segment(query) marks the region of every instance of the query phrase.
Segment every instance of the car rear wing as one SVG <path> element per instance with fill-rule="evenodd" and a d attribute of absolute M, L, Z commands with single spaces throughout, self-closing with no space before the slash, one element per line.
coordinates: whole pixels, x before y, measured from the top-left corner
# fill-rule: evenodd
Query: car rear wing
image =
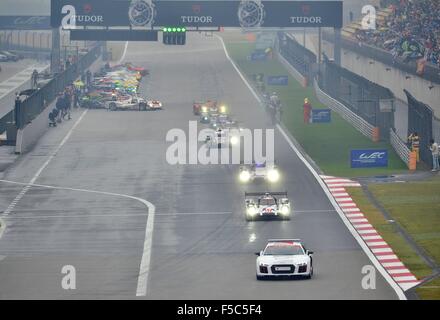
<path fill-rule="evenodd" d="M 254 197 L 263 196 L 267 194 L 267 195 L 276 196 L 282 196 L 287 197 L 287 192 L 245 192 L 245 198 L 248 197 Z"/>

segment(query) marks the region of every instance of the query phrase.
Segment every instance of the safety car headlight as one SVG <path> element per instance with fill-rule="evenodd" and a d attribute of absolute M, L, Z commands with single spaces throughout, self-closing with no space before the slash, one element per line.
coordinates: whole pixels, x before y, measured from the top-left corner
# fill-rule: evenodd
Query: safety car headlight
<path fill-rule="evenodd" d="M 236 136 L 232 136 L 230 139 L 231 146 L 232 145 L 237 145 L 239 141 L 238 137 Z"/>
<path fill-rule="evenodd" d="M 249 171 L 245 170 L 244 170 L 242 171 L 241 172 L 239 176 L 240 180 L 240 181 L 244 182 L 248 182 L 250 179 L 250 175 Z"/>
<path fill-rule="evenodd" d="M 255 207 L 253 206 L 251 206 L 247 208 L 247 214 L 251 216 L 252 216 L 256 215 L 257 211 Z"/>
<path fill-rule="evenodd" d="M 286 205 L 282 205 L 280 211 L 282 215 L 288 215 L 290 212 L 290 207 Z"/>
<path fill-rule="evenodd" d="M 269 170 L 269 171 L 267 176 L 269 181 L 272 182 L 277 182 L 279 179 L 279 174 L 278 170 L 274 169 L 273 169 Z"/>

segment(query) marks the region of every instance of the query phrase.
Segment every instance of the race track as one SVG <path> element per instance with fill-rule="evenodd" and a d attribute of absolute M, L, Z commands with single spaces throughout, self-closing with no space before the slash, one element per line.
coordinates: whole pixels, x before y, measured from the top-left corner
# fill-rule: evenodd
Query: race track
<path fill-rule="evenodd" d="M 186 46 L 165 46 L 160 43 L 130 43 L 125 60 L 150 69 L 150 75 L 142 84 L 143 93 L 163 101 L 166 110 L 153 112 L 91 110 L 75 112 L 72 120 L 46 134 L 34 150 L 21 158 L 0 179 L 25 183 L 20 185 L 0 181 L 0 210 L 5 211 L 14 203 L 8 215 L 2 214 L 7 226 L 0 241 L 0 298 L 127 299 L 137 297 L 151 299 L 394 299 L 398 296 L 377 271 L 376 290 L 363 290 L 361 284 L 363 266 L 372 264 L 343 223 L 314 177 L 293 151 L 279 131 L 275 132 L 275 158 L 283 174 L 282 180 L 274 190 L 287 191 L 296 209 L 291 221 L 272 221 L 246 222 L 244 218 L 244 191 L 264 191 L 264 184 L 244 188 L 237 180 L 238 165 L 169 165 L 164 157 L 170 144 L 164 140 L 169 129 L 178 128 L 188 131 L 188 120 L 198 120 L 192 114 L 192 101 L 207 98 L 219 99 L 226 102 L 235 116 L 248 128 L 272 128 L 263 110 L 226 57 L 220 41 L 215 37 L 190 34 Z M 302 238 L 309 249 L 314 251 L 315 277 L 311 280 L 273 281 L 256 282 L 255 277 L 255 252 L 260 251 L 268 238 L 293 238 Z M 66 264 L 76 268 L 77 289 L 62 290 L 62 268 Z M 155 210 L 139 200 L 125 197 L 127 195 L 146 200 L 154 206 Z M 25 187 L 32 180 L 41 186 Z"/>

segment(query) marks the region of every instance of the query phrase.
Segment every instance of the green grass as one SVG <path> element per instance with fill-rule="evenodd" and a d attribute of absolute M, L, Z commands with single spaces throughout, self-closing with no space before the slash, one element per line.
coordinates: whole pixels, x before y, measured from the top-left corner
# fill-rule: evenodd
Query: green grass
<path fill-rule="evenodd" d="M 225 44 L 231 57 L 237 64 L 243 73 L 250 79 L 252 74 L 263 73 L 267 76 L 272 75 L 289 75 L 289 86 L 266 86 L 267 92 L 277 91 L 284 107 L 283 123 L 308 154 L 326 174 L 344 177 L 383 175 L 407 171 L 406 165 L 400 159 L 388 143 L 375 143 L 365 137 L 333 111 L 331 124 L 303 124 L 303 98 L 308 97 L 314 108 L 325 108 L 315 97 L 313 87 L 304 88 L 286 71 L 281 63 L 275 60 L 271 60 L 264 62 L 251 62 L 246 59 L 254 49 L 254 44 L 244 41 L 240 42 L 235 38 L 230 41 L 225 36 Z M 349 158 L 351 149 L 368 149 L 377 148 L 389 149 L 389 166 L 385 168 L 367 168 L 351 169 Z"/>
<path fill-rule="evenodd" d="M 390 214 L 394 220 L 402 226 L 405 230 L 436 262 L 440 264 L 440 177 L 431 180 L 418 182 L 386 184 L 373 184 L 368 187 L 375 197 Z M 419 279 L 430 275 L 432 271 L 395 230 L 392 224 L 386 221 L 382 215 L 368 200 L 360 189 L 351 188 L 349 192 L 362 211 L 403 262 Z M 415 290 L 422 299 L 440 299 L 440 279 L 436 279 Z"/>

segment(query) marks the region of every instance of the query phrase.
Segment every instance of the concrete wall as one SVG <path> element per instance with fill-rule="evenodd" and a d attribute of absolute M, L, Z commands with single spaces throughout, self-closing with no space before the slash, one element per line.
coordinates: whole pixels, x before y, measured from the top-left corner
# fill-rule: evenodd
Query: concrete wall
<path fill-rule="evenodd" d="M 16 146 L 15 153 L 18 154 L 24 153 L 30 150 L 36 143 L 44 134 L 49 127 L 49 121 L 48 116 L 52 109 L 52 106 L 49 106 L 29 124 L 25 128 L 17 130 Z"/>
<path fill-rule="evenodd" d="M 413 75 L 409 75 L 405 72 L 382 63 L 347 50 L 343 49 L 341 57 L 341 65 L 345 68 L 362 76 L 378 84 L 388 88 L 392 91 L 397 98 L 406 101 L 406 96 L 403 91 L 405 89 L 411 93 L 415 98 L 430 106 L 434 111 L 437 117 L 440 117 L 440 86 L 435 84 L 433 88 L 429 89 L 430 86 L 432 86 L 431 82 L 419 77 Z M 411 78 L 406 79 L 407 75 Z"/>
<path fill-rule="evenodd" d="M 37 142 L 45 133 L 49 128 L 49 121 L 48 116 L 51 111 L 54 107 L 54 103 L 52 103 L 39 115 L 30 123 L 24 128 L 17 131 L 16 146 L 15 153 L 20 154 L 28 152 Z M 101 57 L 97 61 L 95 61 L 89 69 L 90 69 L 92 73 L 97 71 L 103 64 Z"/>

